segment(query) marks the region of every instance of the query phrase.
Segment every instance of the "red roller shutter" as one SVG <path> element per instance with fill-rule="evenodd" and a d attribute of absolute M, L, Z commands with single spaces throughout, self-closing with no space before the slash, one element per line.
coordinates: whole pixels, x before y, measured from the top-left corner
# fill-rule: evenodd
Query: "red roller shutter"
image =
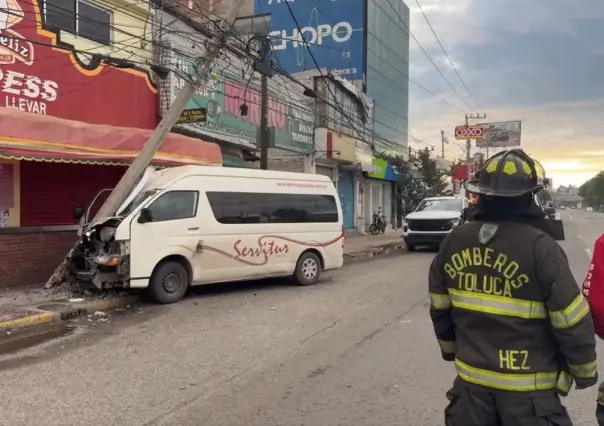
<path fill-rule="evenodd" d="M 21 226 L 36 226 L 69 225 L 78 223 L 73 218 L 73 208 L 77 206 L 87 206 L 99 190 L 106 188 L 113 188 L 127 169 L 121 166 L 112 166 L 21 161 Z"/>

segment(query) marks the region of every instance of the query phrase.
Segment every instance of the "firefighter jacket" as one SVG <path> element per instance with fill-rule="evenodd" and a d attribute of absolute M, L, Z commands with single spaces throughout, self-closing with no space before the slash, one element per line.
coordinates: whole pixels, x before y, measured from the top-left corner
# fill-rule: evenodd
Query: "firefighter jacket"
<path fill-rule="evenodd" d="M 597 381 L 597 364 L 593 326 L 588 306 L 573 277 L 563 250 L 550 236 L 529 224 L 511 221 L 485 222 L 480 220 L 459 226 L 453 230 L 443 243 L 430 268 L 429 280 L 430 312 L 436 336 L 444 359 L 454 361 L 458 376 L 468 382 L 489 388 L 511 391 L 525 392 L 555 389 L 564 396 L 569 392 L 574 378 L 578 388 L 593 386 Z"/>
<path fill-rule="evenodd" d="M 585 279 L 583 283 L 583 293 L 588 300 L 594 324 L 594 331 L 600 338 L 604 338 L 604 234 L 599 237 L 595 243 L 591 262 Z"/>

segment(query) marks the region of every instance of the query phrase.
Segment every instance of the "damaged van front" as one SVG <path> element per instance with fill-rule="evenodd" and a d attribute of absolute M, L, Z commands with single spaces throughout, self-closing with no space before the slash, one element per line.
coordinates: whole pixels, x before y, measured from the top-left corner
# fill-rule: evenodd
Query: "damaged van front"
<path fill-rule="evenodd" d="M 158 189 L 148 189 L 150 179 L 155 170 L 150 167 L 132 192 L 119 209 L 115 216 L 88 223 L 91 210 L 95 203 L 103 194 L 112 189 L 106 189 L 99 192 L 87 208 L 74 208 L 74 217 L 80 221 L 79 241 L 71 257 L 70 280 L 75 281 L 82 287 L 87 287 L 91 285 L 98 289 L 123 288 L 128 288 L 130 283 L 130 236 L 129 217 L 137 211 L 139 206 L 156 193 Z"/>

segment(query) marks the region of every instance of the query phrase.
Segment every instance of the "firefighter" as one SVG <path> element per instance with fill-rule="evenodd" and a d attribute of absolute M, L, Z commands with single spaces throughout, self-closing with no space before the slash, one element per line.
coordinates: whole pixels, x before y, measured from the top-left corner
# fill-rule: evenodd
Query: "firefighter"
<path fill-rule="evenodd" d="M 552 237 L 541 229 L 544 214 L 532 197 L 541 189 L 544 176 L 542 168 L 521 150 L 515 149 L 499 153 L 487 160 L 477 179 L 467 183 L 467 190 L 480 195 L 471 221 L 455 228 L 442 244 L 429 271 L 430 314 L 443 359 L 454 362 L 457 374 L 453 387 L 447 394 L 450 403 L 445 410 L 445 425 L 450 426 L 572 426 L 572 422 L 558 395 L 566 396 L 574 383 L 579 390 L 595 385 L 598 377 L 593 325 L 588 306 L 574 279 L 564 252 Z"/>
<path fill-rule="evenodd" d="M 596 241 L 593 251 L 592 259 L 585 279 L 583 283 L 583 293 L 588 301 L 594 325 L 595 334 L 602 339 L 604 339 L 604 233 Z M 596 415 L 599 426 L 604 426 L 604 382 L 600 385 L 597 402 Z"/>

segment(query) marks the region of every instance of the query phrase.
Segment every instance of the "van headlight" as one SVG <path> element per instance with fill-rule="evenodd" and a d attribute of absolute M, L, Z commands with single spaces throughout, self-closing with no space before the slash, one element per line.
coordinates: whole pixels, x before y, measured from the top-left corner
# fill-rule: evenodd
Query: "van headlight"
<path fill-rule="evenodd" d="M 452 227 L 455 227 L 459 225 L 461 221 L 461 219 L 459 218 L 457 219 L 452 219 L 450 222 Z"/>

